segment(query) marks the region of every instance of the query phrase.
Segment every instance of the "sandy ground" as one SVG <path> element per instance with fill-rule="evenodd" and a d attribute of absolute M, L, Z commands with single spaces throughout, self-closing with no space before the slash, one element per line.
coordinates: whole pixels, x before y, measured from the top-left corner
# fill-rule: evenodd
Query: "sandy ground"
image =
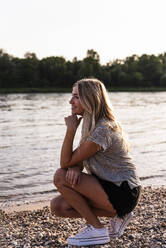
<path fill-rule="evenodd" d="M 38 201 L 40 202 L 27 203 L 25 204 L 12 206 L 4 208 L 1 208 L 1 210 L 8 214 L 15 212 L 27 211 L 31 211 L 40 210 L 45 207 L 48 207 L 49 209 L 50 202 L 48 201 Z"/>

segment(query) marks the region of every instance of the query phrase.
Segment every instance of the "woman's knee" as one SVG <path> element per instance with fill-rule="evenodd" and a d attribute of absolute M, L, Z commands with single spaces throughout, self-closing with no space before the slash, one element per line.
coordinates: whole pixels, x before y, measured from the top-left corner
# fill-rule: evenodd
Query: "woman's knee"
<path fill-rule="evenodd" d="M 66 172 L 66 170 L 61 168 L 57 170 L 54 175 L 53 182 L 56 187 L 59 187 L 64 184 L 65 180 Z"/>
<path fill-rule="evenodd" d="M 53 198 L 50 202 L 50 209 L 52 214 L 54 214 L 58 215 L 58 214 L 61 210 L 61 203 L 57 200 L 59 199 Z"/>
<path fill-rule="evenodd" d="M 68 207 L 69 207 L 67 203 L 65 202 L 64 201 L 61 197 L 62 196 L 57 196 L 57 197 L 52 199 L 50 202 L 50 207 L 51 213 L 57 215 L 55 216 L 63 217 L 65 216 L 65 212 Z"/>

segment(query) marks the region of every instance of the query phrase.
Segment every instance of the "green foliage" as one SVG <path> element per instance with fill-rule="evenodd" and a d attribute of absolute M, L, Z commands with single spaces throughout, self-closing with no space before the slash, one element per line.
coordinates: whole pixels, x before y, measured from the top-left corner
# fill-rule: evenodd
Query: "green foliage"
<path fill-rule="evenodd" d="M 138 89 L 147 88 L 151 89 L 163 87 L 166 87 L 166 53 L 160 54 L 157 56 L 144 54 L 140 57 L 135 54 L 122 60 L 111 61 L 105 65 L 100 65 L 100 57 L 98 53 L 92 49 L 87 51 L 86 57 L 81 60 L 77 60 L 77 57 L 73 58 L 73 61 L 68 61 L 63 57 L 55 57 L 53 56 L 44 58 L 40 60 L 37 57 L 35 53 L 27 52 L 24 56 L 24 58 L 20 58 L 14 57 L 8 54 L 2 49 L 0 49 L 0 88 L 3 89 L 24 89 L 22 88 L 33 90 L 42 89 L 47 91 L 47 89 L 68 89 L 72 87 L 73 83 L 82 78 L 89 77 L 94 77 L 103 81 L 108 89 L 112 88 L 121 89 Z"/>

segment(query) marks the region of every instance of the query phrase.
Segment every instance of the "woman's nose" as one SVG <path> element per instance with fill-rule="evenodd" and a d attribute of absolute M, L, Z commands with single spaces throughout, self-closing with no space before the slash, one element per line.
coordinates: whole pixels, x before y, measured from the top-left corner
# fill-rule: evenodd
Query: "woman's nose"
<path fill-rule="evenodd" d="M 72 97 L 69 101 L 69 102 L 71 105 L 73 101 L 72 99 Z"/>

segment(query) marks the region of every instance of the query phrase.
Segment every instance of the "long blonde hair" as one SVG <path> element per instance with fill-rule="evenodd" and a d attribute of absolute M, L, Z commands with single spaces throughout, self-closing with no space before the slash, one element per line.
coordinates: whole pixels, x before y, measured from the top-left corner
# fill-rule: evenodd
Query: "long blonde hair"
<path fill-rule="evenodd" d="M 122 128 L 120 124 L 116 119 L 105 87 L 103 83 L 100 80 L 96 79 L 89 78 L 85 78 L 80 80 L 75 83 L 73 87 L 77 86 L 78 88 L 78 92 L 80 100 L 80 102 L 84 110 L 83 118 L 82 131 L 81 143 L 86 140 L 86 139 L 94 129 L 99 119 L 104 119 L 108 120 L 108 124 L 114 131 L 119 132 L 122 136 L 123 138 L 122 132 Z"/>

